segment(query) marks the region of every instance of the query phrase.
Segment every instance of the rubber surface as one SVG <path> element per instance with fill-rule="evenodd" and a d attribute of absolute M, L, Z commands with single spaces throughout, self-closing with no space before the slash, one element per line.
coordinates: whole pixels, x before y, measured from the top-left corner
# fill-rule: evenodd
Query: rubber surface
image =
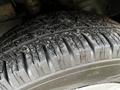
<path fill-rule="evenodd" d="M 74 11 L 72 12 L 61 11 L 56 13 L 51 13 L 47 15 L 42 15 L 30 21 L 25 24 L 15 28 L 9 31 L 0 38 L 0 90 L 11 90 L 16 89 L 23 85 L 33 81 L 37 79 L 53 73 L 73 67 L 83 65 L 90 63 L 98 62 L 99 61 L 120 58 L 120 34 L 119 30 L 120 28 L 119 24 L 113 21 L 108 18 L 94 15 L 85 12 L 83 13 Z"/>

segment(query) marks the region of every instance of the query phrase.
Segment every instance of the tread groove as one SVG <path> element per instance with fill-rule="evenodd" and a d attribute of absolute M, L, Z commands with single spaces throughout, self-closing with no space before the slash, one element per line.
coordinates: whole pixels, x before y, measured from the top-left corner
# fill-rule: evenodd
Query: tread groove
<path fill-rule="evenodd" d="M 64 43 L 65 43 L 66 46 L 69 53 L 69 54 L 73 55 L 74 54 L 71 48 L 65 38 L 62 38 Z"/>
<path fill-rule="evenodd" d="M 118 24 L 116 23 L 112 23 L 108 18 L 104 18 L 99 16 L 88 14 L 89 13 L 69 12 L 64 11 L 62 12 L 55 13 L 48 15 L 42 15 L 34 20 L 31 21 L 21 25 L 18 27 L 14 28 L 10 31 L 5 34 L 5 39 L 4 37 L 0 37 L 0 63 L 4 63 L 2 64 L 4 65 L 0 64 L 0 84 L 8 83 L 8 84 L 12 83 L 10 85 L 4 86 L 9 90 L 9 87 L 13 85 L 12 84 L 15 80 L 10 79 L 13 78 L 20 81 L 18 81 L 22 87 L 24 83 L 25 85 L 32 82 L 33 81 L 42 77 L 48 76 L 52 73 L 53 74 L 59 71 L 65 70 L 75 66 L 80 65 L 97 62 L 98 60 L 101 61 L 105 58 L 106 60 L 110 59 L 114 59 L 114 54 L 116 59 L 117 58 L 119 57 L 118 53 L 120 54 L 118 51 L 117 56 L 116 54 L 116 50 L 117 52 L 120 47 L 120 33 L 117 32 Z M 12 68 L 12 74 L 9 69 L 8 64 L 10 64 L 11 70 Z M 5 82 L 1 80 L 6 79 Z M 14 89 L 10 89 L 11 90 L 16 90 L 16 88 Z M 113 57 L 109 57 L 110 54 Z M 115 31 L 115 36 L 113 36 Z M 115 41 L 115 46 L 114 44 Z"/>
<path fill-rule="evenodd" d="M 25 55 L 25 53 L 21 52 L 22 60 L 23 58 L 22 62 L 25 70 L 28 75 L 28 68 L 27 61 Z"/>
<path fill-rule="evenodd" d="M 3 73 L 5 78 L 9 83 L 9 79 L 7 70 L 6 61 L 3 61 Z"/>
<path fill-rule="evenodd" d="M 113 46 L 108 38 L 103 34 L 102 34 L 108 42 L 110 46 L 112 51 L 113 51 Z"/>
<path fill-rule="evenodd" d="M 81 33 L 82 35 L 87 41 L 89 45 L 95 54 L 95 50 L 93 45 L 90 41 L 85 35 Z"/>

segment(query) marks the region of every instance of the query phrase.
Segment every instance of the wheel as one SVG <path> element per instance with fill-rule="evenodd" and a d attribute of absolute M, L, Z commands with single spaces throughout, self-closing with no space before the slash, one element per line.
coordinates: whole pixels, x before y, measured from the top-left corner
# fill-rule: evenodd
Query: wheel
<path fill-rule="evenodd" d="M 5 33 L 0 39 L 0 90 L 65 90 L 63 89 L 72 90 L 75 88 L 100 83 L 115 83 L 119 82 L 120 78 L 119 76 L 120 74 L 120 33 L 119 31 L 120 27 L 118 23 L 106 17 L 103 17 L 84 12 L 70 11 L 61 11 L 57 12 L 39 16 L 28 22 L 22 25 L 12 29 Z"/>

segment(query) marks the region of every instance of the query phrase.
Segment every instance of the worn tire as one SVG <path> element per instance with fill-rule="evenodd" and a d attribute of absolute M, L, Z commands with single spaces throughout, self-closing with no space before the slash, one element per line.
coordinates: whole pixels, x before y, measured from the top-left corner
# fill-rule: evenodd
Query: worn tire
<path fill-rule="evenodd" d="M 73 88 L 100 83 L 115 82 L 119 82 L 120 66 L 120 59 L 119 61 L 120 55 L 120 35 L 119 28 L 120 30 L 120 25 L 114 21 L 108 19 L 110 18 L 93 15 L 85 12 L 67 11 L 59 11 L 61 12 L 51 13 L 46 15 L 42 15 L 28 22 L 9 31 L 3 35 L 0 39 L 0 90 L 48 90 L 52 89 L 57 90 L 64 90 L 62 89 L 72 90 Z"/>

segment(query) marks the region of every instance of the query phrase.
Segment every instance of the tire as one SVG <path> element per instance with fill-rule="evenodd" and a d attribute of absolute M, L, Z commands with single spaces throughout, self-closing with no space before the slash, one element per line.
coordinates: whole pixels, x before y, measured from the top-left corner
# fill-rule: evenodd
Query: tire
<path fill-rule="evenodd" d="M 84 12 L 70 11 L 72 12 L 66 11 L 59 11 L 59 12 L 47 14 L 48 15 L 42 15 L 33 19 L 33 20 L 6 32 L 0 39 L 0 90 L 58 90 L 62 90 L 66 89 L 69 90 L 73 90 L 73 88 L 100 83 L 109 83 L 113 82 L 115 83 L 119 82 L 120 78 L 119 76 L 120 72 L 120 34 L 119 30 L 120 26 L 117 22 L 113 21 L 108 18 L 95 15 Z"/>

